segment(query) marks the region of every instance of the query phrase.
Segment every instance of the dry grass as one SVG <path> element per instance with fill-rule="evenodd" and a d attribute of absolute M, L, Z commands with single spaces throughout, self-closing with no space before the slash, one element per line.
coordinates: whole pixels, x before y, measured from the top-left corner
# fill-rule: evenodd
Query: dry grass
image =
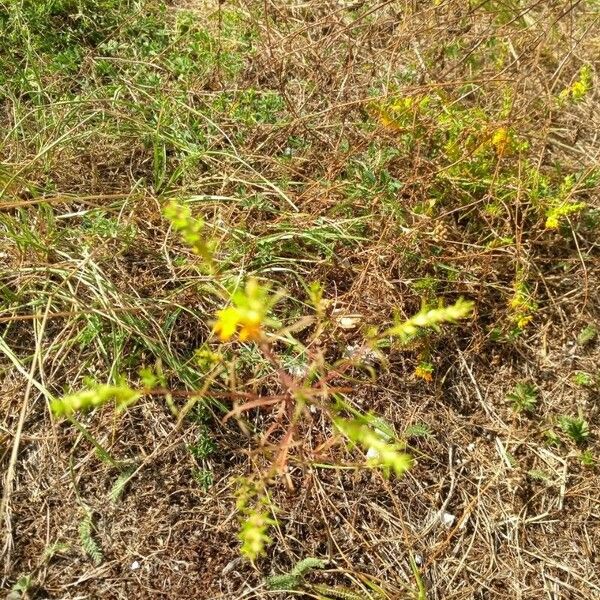
<path fill-rule="evenodd" d="M 325 570 L 309 576 L 307 581 L 350 588 L 361 598 L 418 598 L 411 557 L 416 560 L 429 599 L 600 599 L 599 385 L 577 386 L 571 378 L 580 370 L 598 378 L 599 342 L 582 345 L 575 340 L 585 326 L 600 322 L 597 181 L 576 198 L 589 204 L 585 214 L 569 217 L 559 231 L 548 230 L 532 199 L 527 169 L 539 170 L 556 186 L 569 173 L 589 174 L 600 157 L 598 75 L 598 2 L 328 1 L 244 1 L 170 2 L 162 18 L 172 36 L 174 19 L 186 8 L 212 37 L 188 71 L 176 76 L 177 58 L 193 51 L 173 39 L 146 57 L 112 55 L 117 74 L 99 74 L 97 65 L 109 50 L 88 43 L 70 75 L 44 71 L 40 97 L 2 78 L 0 190 L 0 377 L 0 458 L 3 469 L 3 586 L 8 592 L 21 575 L 31 575 L 35 598 L 221 598 L 230 600 L 287 596 L 265 590 L 265 577 L 312 555 L 329 561 Z M 367 323 L 389 323 L 395 311 L 410 316 L 425 301 L 466 296 L 476 301 L 476 318 L 468 325 L 433 336 L 405 351 L 391 350 L 376 379 L 354 372 L 349 402 L 383 417 L 408 441 L 417 465 L 402 479 L 386 479 L 377 471 L 357 468 L 361 457 L 331 442 L 331 427 L 318 411 L 301 427 L 286 476 L 269 487 L 278 522 L 266 556 L 253 565 L 239 558 L 234 479 L 264 469 L 269 453 L 233 419 L 223 424 L 217 406 L 179 426 L 161 397 L 148 397 L 120 416 L 107 407 L 81 419 L 110 454 L 136 468 L 117 503 L 108 498 L 118 474 L 75 427 L 50 415 L 47 399 L 82 386 L 87 375 L 104 382 L 122 373 L 135 381 L 139 367 L 162 364 L 170 386 L 180 391 L 196 389 L 202 380 L 192 355 L 210 336 L 210 320 L 218 305 L 211 280 L 161 217 L 161 206 L 172 197 L 185 199 L 209 223 L 223 271 L 232 279 L 253 273 L 289 290 L 279 314 L 286 324 L 307 313 L 305 283 L 320 280 L 330 301 L 328 327 L 310 343 L 333 361 L 362 340 Z M 452 171 L 475 157 L 469 134 L 489 138 L 503 126 L 529 142 L 525 155 L 494 156 L 478 171 Z M 277 378 L 247 346 L 235 356 L 236 382 L 222 387 L 265 395 L 279 393 Z M 378 107 L 394 98 L 443 98 L 440 110 L 397 130 L 378 121 Z M 516 278 L 523 276 L 537 304 L 530 323 L 515 335 L 509 307 Z M 435 136 L 445 114 L 464 120 L 456 163 L 445 158 Z M 505 398 L 518 381 L 534 381 L 539 391 L 534 414 L 515 413 Z M 581 64 L 591 64 L 595 85 L 582 101 L 557 107 L 558 94 L 576 81 Z M 563 414 L 585 416 L 592 435 L 580 448 L 555 425 Z M 104 560 L 96 566 L 81 548 L 77 528 L 88 510 Z M 217 451 L 199 460 L 187 449 L 205 434 L 206 422 Z M 273 420 L 269 410 L 249 413 L 247 423 L 264 432 Z M 413 370 L 423 359 L 435 366 L 432 382 L 416 379 Z M 199 468 L 213 475 L 207 491 L 193 477 Z M 159 83 L 138 79 L 145 68 L 164 77 Z M 480 122 L 466 112 L 452 113 L 452 107 L 485 111 Z M 358 315 L 358 327 L 340 327 L 343 315 Z M 320 598 L 309 586 L 295 597 Z M 555 430 L 561 441 L 549 445 L 546 431 Z M 597 465 L 581 464 L 584 450 Z M 430 433 L 412 437 L 416 425 Z"/>

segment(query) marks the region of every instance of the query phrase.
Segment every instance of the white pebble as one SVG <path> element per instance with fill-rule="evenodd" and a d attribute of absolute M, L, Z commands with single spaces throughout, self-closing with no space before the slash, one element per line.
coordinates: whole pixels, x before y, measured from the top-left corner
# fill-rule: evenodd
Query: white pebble
<path fill-rule="evenodd" d="M 441 523 L 445 526 L 449 528 L 453 525 L 456 519 L 456 517 L 450 513 L 446 512 L 442 512 L 440 516 Z"/>
<path fill-rule="evenodd" d="M 369 448 L 366 454 L 367 459 L 371 460 L 373 459 L 377 459 L 381 456 L 380 455 L 379 451 L 372 447 L 370 448 Z"/>

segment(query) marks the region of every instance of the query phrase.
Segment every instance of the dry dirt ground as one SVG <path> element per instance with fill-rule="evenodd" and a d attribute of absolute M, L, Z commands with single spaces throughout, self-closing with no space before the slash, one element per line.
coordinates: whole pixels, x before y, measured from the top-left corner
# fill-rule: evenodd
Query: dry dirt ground
<path fill-rule="evenodd" d="M 171 42 L 150 58 L 119 58 L 120 47 L 88 42 L 71 77 L 69 96 L 53 96 L 59 75 L 42 77 L 42 101 L 23 94 L 13 79 L 3 80 L 0 231 L 0 459 L 3 472 L 2 585 L 8 595 L 20 578 L 30 576 L 29 590 L 10 598 L 218 599 L 315 598 L 454 600 L 600 600 L 600 345 L 580 334 L 600 324 L 598 225 L 599 90 L 600 10 L 597 1 L 553 0 L 332 2 L 321 1 L 170 2 L 160 18 L 169 24 L 185 11 L 211 38 L 209 59 L 192 55 L 193 66 L 167 57 Z M 115 502 L 109 498 L 120 470 L 99 456 L 90 439 L 70 422 L 50 415 L 48 397 L 83 387 L 86 376 L 104 382 L 121 372 L 133 381 L 139 368 L 162 362 L 170 387 L 189 390 L 200 384 L 193 352 L 207 340 L 217 304 L 191 254 L 161 216 L 161 205 L 172 196 L 186 201 L 212 226 L 227 273 L 256 274 L 288 290 L 280 315 L 288 323 L 308 313 L 304 282 L 321 281 L 330 304 L 318 345 L 332 362 L 362 340 L 366 325 L 389 323 L 395 311 L 410 316 L 426 300 L 464 296 L 476 302 L 475 317 L 406 349 L 390 348 L 384 360 L 342 382 L 354 407 L 383 416 L 408 443 L 416 465 L 401 479 L 358 466 L 363 454 L 333 443 L 331 423 L 316 410 L 302 425 L 284 476 L 268 486 L 276 520 L 266 554 L 253 564 L 240 556 L 235 498 L 236 478 L 258 472 L 268 461 L 268 452 L 233 419 L 224 422 L 216 405 L 178 425 L 162 397 L 148 396 L 121 415 L 108 406 L 80 417 L 81 423 L 114 456 L 138 469 Z M 557 231 L 546 227 L 532 190 L 532 171 L 544 173 L 557 189 L 570 173 L 591 180 L 575 198 L 587 205 L 582 213 L 567 215 Z M 232 345 L 235 382 L 222 385 L 263 395 L 278 393 L 276 380 L 250 347 Z M 306 556 L 329 561 L 294 593 L 268 591 L 265 577 L 286 571 Z M 471 140 L 485 130 L 514 132 L 528 148 L 489 154 L 490 165 L 476 162 Z M 381 117 L 380 108 L 407 96 L 421 101 L 428 95 L 436 115 L 425 104 L 399 125 Z M 519 381 L 534 384 L 538 400 L 532 412 L 516 412 L 506 397 Z M 591 69 L 592 86 L 578 102 L 557 100 L 578 78 L 583 64 Z M 92 535 L 103 556 L 96 565 L 82 548 L 80 528 L 86 514 L 91 515 Z M 585 420 L 589 434 L 577 443 L 559 424 L 564 415 Z M 269 410 L 247 414 L 258 432 L 269 427 Z M 119 70 L 95 72 L 108 47 Z M 527 308 L 514 307 L 515 290 L 523 279 Z M 162 81 L 134 79 L 149 63 Z M 189 450 L 202 438 L 212 446 L 200 459 Z M 423 360 L 433 368 L 431 382 L 414 375 Z M 200 72 L 192 70 L 200 59 L 215 62 Z M 153 106 L 153 84 L 165 97 Z M 106 88 L 109 77 L 121 77 L 116 88 Z M 191 157 L 203 135 L 202 157 Z M 102 34 L 126 44 L 116 31 Z M 339 315 L 355 315 L 346 327 Z M 201 486 L 198 472 L 211 479 Z"/>

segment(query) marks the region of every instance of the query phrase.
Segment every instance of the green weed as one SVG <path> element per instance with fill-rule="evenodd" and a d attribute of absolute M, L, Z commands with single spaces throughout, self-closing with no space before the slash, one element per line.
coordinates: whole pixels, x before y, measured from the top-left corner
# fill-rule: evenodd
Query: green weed
<path fill-rule="evenodd" d="M 79 527 L 79 536 L 82 547 L 94 564 L 99 565 L 103 562 L 103 552 L 93 536 L 94 532 L 94 525 L 92 515 L 88 510 L 80 522 Z"/>
<path fill-rule="evenodd" d="M 598 336 L 598 330 L 596 326 L 592 324 L 588 324 L 581 330 L 577 338 L 578 345 L 582 346 L 586 346 L 590 344 L 595 341 Z"/>
<path fill-rule="evenodd" d="M 277 367 L 276 351 L 270 340 L 270 330 L 281 328 L 281 323 L 270 314 L 283 293 L 270 293 L 268 286 L 261 285 L 254 279 L 249 279 L 244 286 L 224 290 L 230 304 L 217 312 L 212 332 L 224 343 L 234 339 L 256 343 L 265 360 Z M 410 456 L 403 452 L 403 445 L 395 439 L 393 430 L 377 417 L 359 413 L 350 418 L 343 415 L 351 409 L 341 398 L 337 398 L 335 404 L 326 408 L 335 427 L 351 444 L 360 446 L 367 454 L 367 466 L 377 467 L 400 476 L 413 465 Z M 245 479 L 240 482 L 237 504 L 237 509 L 241 517 L 240 538 L 242 542 L 241 552 L 253 560 L 263 553 L 270 540 L 267 531 L 274 521 L 270 514 L 273 510 L 264 481 Z M 425 308 L 408 320 L 398 322 L 380 334 L 371 327 L 369 344 L 364 348 L 364 352 L 377 347 L 391 337 L 406 345 L 423 330 L 430 329 L 438 331 L 442 325 L 466 318 L 472 313 L 473 304 L 459 299 L 455 304 L 436 308 Z M 114 399 L 118 410 L 123 410 L 152 389 L 136 390 L 124 385 L 115 386 L 94 384 L 89 389 L 53 401 L 52 408 L 56 415 L 71 415 L 77 411 L 99 407 Z M 205 244 L 195 221 L 187 215 L 182 220 L 180 210 L 173 210 L 171 216 L 177 223 L 181 222 L 180 231 L 195 246 L 200 238 L 206 261 L 212 261 L 212 255 L 204 252 Z M 214 443 L 206 431 L 202 430 L 196 443 L 187 447 L 196 459 L 203 460 L 216 450 Z M 314 402 L 313 395 L 322 396 L 317 390 L 307 387 L 290 396 L 300 409 L 308 402 Z M 278 472 L 286 462 L 289 449 L 285 444 L 279 451 L 272 468 Z M 152 371 L 144 370 L 142 379 L 148 386 L 163 383 Z M 192 398 L 181 412 L 171 403 L 171 408 L 176 416 L 187 413 L 196 402 L 196 398 Z M 317 288 L 313 286 L 312 293 L 315 309 L 319 315 L 319 297 Z M 298 346 L 299 342 L 290 337 L 291 348 Z M 204 384 L 204 394 L 208 391 L 211 379 Z M 264 402 L 257 397 L 256 407 Z M 354 357 L 348 357 L 347 361 L 356 361 Z M 166 391 L 166 399 L 170 400 L 170 393 Z M 231 414 L 237 413 L 239 409 L 234 409 Z"/>
<path fill-rule="evenodd" d="M 581 464 L 586 467 L 590 468 L 598 466 L 598 461 L 592 451 L 588 450 L 584 450 L 580 456 Z"/>
<path fill-rule="evenodd" d="M 124 492 L 127 485 L 133 476 L 135 472 L 135 466 L 131 466 L 124 469 L 122 473 L 120 473 L 112 487 L 109 493 L 109 498 L 112 502 L 116 502 L 120 499 Z"/>
<path fill-rule="evenodd" d="M 192 474 L 193 478 L 199 486 L 203 491 L 208 491 L 214 483 L 214 477 L 212 472 L 206 469 L 193 469 Z"/>
<path fill-rule="evenodd" d="M 577 417 L 573 416 L 564 415 L 558 418 L 558 423 L 563 432 L 577 445 L 581 445 L 587 442 L 590 436 L 590 432 L 588 422 L 581 416 Z"/>
<path fill-rule="evenodd" d="M 506 399 L 510 401 L 515 412 L 532 412 L 536 407 L 538 400 L 538 390 L 533 384 L 526 382 L 519 382 L 511 392 L 506 395 Z"/>
<path fill-rule="evenodd" d="M 202 460 L 212 455 L 217 449 L 215 442 L 210 436 L 209 432 L 203 429 L 198 435 L 196 442 L 192 444 L 188 445 L 188 450 L 195 459 Z"/>
<path fill-rule="evenodd" d="M 595 385 L 596 380 L 594 376 L 589 373 L 582 371 L 575 372 L 572 377 L 572 380 L 575 385 L 583 387 L 591 387 Z"/>
<path fill-rule="evenodd" d="M 287 573 L 278 575 L 274 575 L 268 578 L 266 582 L 268 588 L 272 590 L 297 590 L 302 583 L 305 576 L 311 571 L 315 569 L 323 569 L 326 565 L 326 561 L 315 558 L 305 558 L 300 561 Z"/>

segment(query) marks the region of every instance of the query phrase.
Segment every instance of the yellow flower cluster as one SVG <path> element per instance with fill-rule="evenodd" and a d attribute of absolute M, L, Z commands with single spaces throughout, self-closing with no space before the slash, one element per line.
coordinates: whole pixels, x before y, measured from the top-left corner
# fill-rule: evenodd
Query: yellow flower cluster
<path fill-rule="evenodd" d="M 547 217 L 545 223 L 545 229 L 558 229 L 564 219 L 571 215 L 576 215 L 587 208 L 587 204 L 582 202 L 569 202 L 565 201 L 551 208 L 547 213 Z"/>
<path fill-rule="evenodd" d="M 421 379 L 428 382 L 431 382 L 433 378 L 433 366 L 428 363 L 420 363 L 415 369 L 414 374 L 416 378 Z"/>
<path fill-rule="evenodd" d="M 537 309 L 537 304 L 533 298 L 525 282 L 518 276 L 513 285 L 514 292 L 508 303 L 511 310 L 511 320 L 519 330 L 523 329 L 533 320 L 534 314 Z"/>
<path fill-rule="evenodd" d="M 563 104 L 568 101 L 575 103 L 580 101 L 591 91 L 593 83 L 593 75 L 591 67 L 588 65 L 583 65 L 578 74 L 578 78 L 569 86 L 561 91 L 558 98 L 559 104 Z"/>
<path fill-rule="evenodd" d="M 259 340 L 262 334 L 261 329 L 262 318 L 260 313 L 255 310 L 241 309 L 231 306 L 217 312 L 217 321 L 214 327 L 214 331 L 218 334 L 221 341 L 226 341 L 233 338 L 239 326 L 239 337 L 240 341 L 253 340 Z"/>
<path fill-rule="evenodd" d="M 505 154 L 509 140 L 509 130 L 505 127 L 501 127 L 495 131 L 492 136 L 491 143 L 495 149 L 498 155 L 501 156 Z"/>
<path fill-rule="evenodd" d="M 217 319 L 214 325 L 213 330 L 219 337 L 222 342 L 228 341 L 237 333 L 240 341 L 259 341 L 263 336 L 263 326 L 272 322 L 267 318 L 268 312 L 277 300 L 278 296 L 270 296 L 268 288 L 260 286 L 256 279 L 249 279 L 244 289 L 237 290 L 231 294 L 231 305 L 217 312 Z"/>

